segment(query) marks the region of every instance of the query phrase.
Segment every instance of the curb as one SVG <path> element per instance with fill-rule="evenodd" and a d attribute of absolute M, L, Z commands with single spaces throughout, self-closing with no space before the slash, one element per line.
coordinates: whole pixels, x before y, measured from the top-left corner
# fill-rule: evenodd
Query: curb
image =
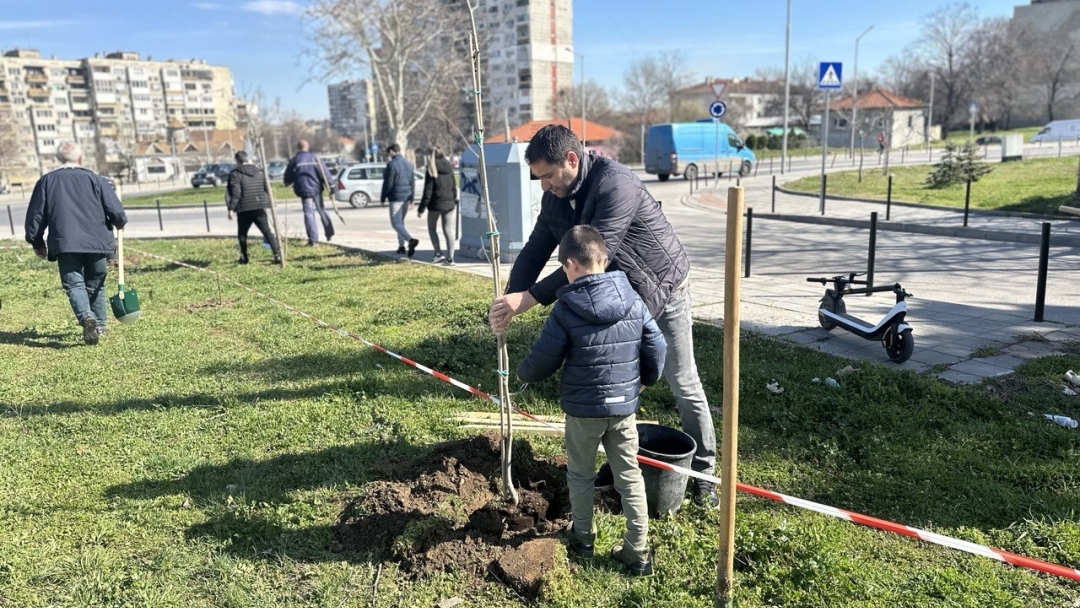
<path fill-rule="evenodd" d="M 1022 212 L 1011 212 L 979 209 L 972 212 L 982 215 L 1031 219 L 1066 221 L 1073 219 L 1072 216 L 1062 215 L 1056 216 Z M 893 200 L 890 205 L 919 209 L 926 209 L 945 212 L 963 213 L 963 209 L 955 207 Z M 831 200 L 857 202 L 885 205 L 890 204 L 886 200 L 878 199 L 844 196 L 827 194 L 826 199 Z M 799 196 L 819 199 L 821 194 L 787 189 L 781 186 L 776 186 L 777 192 L 794 196 Z"/>

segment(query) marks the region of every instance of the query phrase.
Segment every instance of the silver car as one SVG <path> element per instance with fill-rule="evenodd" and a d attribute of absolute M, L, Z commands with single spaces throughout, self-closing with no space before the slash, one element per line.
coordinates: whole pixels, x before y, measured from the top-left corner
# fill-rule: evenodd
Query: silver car
<path fill-rule="evenodd" d="M 338 173 L 335 186 L 335 200 L 343 202 L 349 202 L 353 208 L 362 208 L 381 198 L 383 175 L 386 163 L 360 163 L 347 166 Z M 414 202 L 418 204 L 423 193 L 424 177 L 422 173 L 414 170 L 415 185 Z"/>

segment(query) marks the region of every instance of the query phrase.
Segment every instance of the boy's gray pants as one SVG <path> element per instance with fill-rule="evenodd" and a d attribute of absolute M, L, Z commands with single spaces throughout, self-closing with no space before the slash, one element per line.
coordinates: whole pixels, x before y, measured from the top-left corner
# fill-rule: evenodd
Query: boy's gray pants
<path fill-rule="evenodd" d="M 635 414 L 622 417 L 583 418 L 566 415 L 565 438 L 567 454 L 567 480 L 572 513 L 573 531 L 581 537 L 593 538 L 593 503 L 596 472 L 596 456 L 599 445 L 603 444 L 614 476 L 614 484 L 622 499 L 623 512 L 626 518 L 626 533 L 624 537 L 624 554 L 643 561 L 648 558 L 648 516 L 644 482 L 636 457 L 639 445 Z"/>

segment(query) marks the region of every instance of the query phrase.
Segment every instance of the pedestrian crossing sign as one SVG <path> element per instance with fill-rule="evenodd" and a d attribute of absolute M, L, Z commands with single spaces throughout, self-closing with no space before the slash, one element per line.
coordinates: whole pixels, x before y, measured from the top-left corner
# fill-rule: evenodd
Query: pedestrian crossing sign
<path fill-rule="evenodd" d="M 841 89 L 842 83 L 842 63 L 838 62 L 821 62 L 819 68 L 819 74 L 818 89 L 825 90 L 837 90 Z"/>

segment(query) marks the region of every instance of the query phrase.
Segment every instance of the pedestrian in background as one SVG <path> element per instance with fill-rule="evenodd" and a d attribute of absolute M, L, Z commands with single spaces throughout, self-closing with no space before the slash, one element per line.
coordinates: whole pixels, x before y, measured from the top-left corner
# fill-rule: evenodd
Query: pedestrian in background
<path fill-rule="evenodd" d="M 288 164 L 283 177 L 284 185 L 293 187 L 293 191 L 301 200 L 304 216 L 305 229 L 309 247 L 319 242 L 318 224 L 316 218 L 316 214 L 323 225 L 326 241 L 330 241 L 335 233 L 331 218 L 325 209 L 322 193 L 324 188 L 328 188 L 326 168 L 314 153 L 309 152 L 309 143 L 305 140 L 301 140 L 296 144 L 297 152 Z"/>
<path fill-rule="evenodd" d="M 659 327 L 622 271 L 604 272 L 608 264 L 606 240 L 593 226 L 579 225 L 569 228 L 559 245 L 558 259 L 569 283 L 558 290 L 558 297 L 530 354 L 519 363 L 518 377 L 525 382 L 540 382 L 563 368 L 560 384 L 560 405 L 565 414 L 565 442 L 567 454 L 567 478 L 572 518 L 568 541 L 570 551 L 586 558 L 592 557 L 595 538 L 593 511 L 598 446 L 603 445 L 626 518 L 626 530 L 621 547 L 613 548 L 611 556 L 626 566 L 632 576 L 646 576 L 654 573 L 648 549 L 648 513 L 644 482 L 637 460 L 639 445 L 636 422 L 640 390 L 657 382 L 664 368 L 666 344 Z"/>
<path fill-rule="evenodd" d="M 64 141 L 57 147 L 57 158 L 62 163 L 60 167 L 43 175 L 36 184 L 28 207 L 25 222 L 25 237 L 39 257 L 58 262 L 60 280 L 87 345 L 95 345 L 106 331 L 107 301 L 105 284 L 108 256 L 116 254 L 116 241 L 112 229 L 122 229 L 128 222 L 122 205 L 107 179 L 81 166 L 83 160 L 81 147 L 76 142 Z"/>
<path fill-rule="evenodd" d="M 380 201 L 389 204 L 390 222 L 397 235 L 399 246 L 397 250 L 397 254 L 404 254 L 411 259 L 420 240 L 412 238 L 405 225 L 405 221 L 409 207 L 414 199 L 415 182 L 413 166 L 401 155 L 400 146 L 396 143 L 392 143 L 387 149 L 387 153 L 390 158 L 383 175 L 383 182 Z"/>
<path fill-rule="evenodd" d="M 270 205 L 269 185 L 262 171 L 249 161 L 248 153 L 242 150 L 235 153 L 236 167 L 229 174 L 227 185 L 227 203 L 229 220 L 236 212 L 240 255 L 237 261 L 240 264 L 249 264 L 247 237 L 250 228 L 253 224 L 260 230 L 273 252 L 273 263 L 280 264 L 281 260 L 278 241 L 273 235 L 269 225 L 266 210 Z"/>
<path fill-rule="evenodd" d="M 427 222 L 429 235 L 434 249 L 433 263 L 444 263 L 449 266 L 454 266 L 454 251 L 456 235 L 452 237 L 452 228 L 455 224 L 458 195 L 454 180 L 454 168 L 440 147 L 435 147 L 429 159 L 425 174 L 424 189 L 418 211 L 418 217 L 422 217 L 426 209 L 430 211 Z M 437 228 L 440 221 L 446 248 L 445 256 L 442 250 Z"/>

